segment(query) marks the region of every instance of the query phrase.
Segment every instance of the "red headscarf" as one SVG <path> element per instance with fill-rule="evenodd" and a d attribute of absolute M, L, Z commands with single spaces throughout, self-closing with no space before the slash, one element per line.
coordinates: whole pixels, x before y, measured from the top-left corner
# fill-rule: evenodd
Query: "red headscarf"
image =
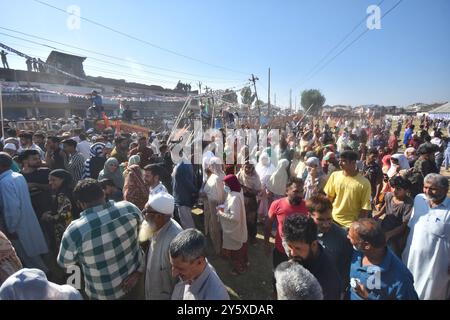
<path fill-rule="evenodd" d="M 389 168 L 390 168 L 391 162 L 390 164 L 391 156 L 392 155 L 386 155 L 382 158 L 382 162 L 383 166 L 385 166 Z"/>
<path fill-rule="evenodd" d="M 230 175 L 225 176 L 223 180 L 226 185 L 230 187 L 231 191 L 239 192 L 241 191 L 241 187 L 239 182 L 236 176 L 232 174 L 228 174 Z"/>

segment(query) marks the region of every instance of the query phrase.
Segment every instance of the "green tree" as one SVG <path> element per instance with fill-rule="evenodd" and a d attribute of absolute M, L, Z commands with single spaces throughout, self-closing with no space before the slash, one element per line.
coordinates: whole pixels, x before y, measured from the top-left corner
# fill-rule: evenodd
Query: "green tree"
<path fill-rule="evenodd" d="M 319 90 L 315 89 L 311 89 L 309 90 L 304 90 L 301 94 L 301 105 L 305 111 L 305 112 L 309 109 L 311 105 L 313 105 L 308 113 L 316 115 L 319 113 L 323 106 L 326 100 Z"/>
<path fill-rule="evenodd" d="M 238 102 L 238 97 L 235 91 L 228 89 L 227 88 L 222 96 L 222 99 L 227 102 L 235 104 L 239 103 Z"/>
<path fill-rule="evenodd" d="M 258 99 L 255 104 L 258 106 L 262 106 L 266 103 L 262 100 L 260 100 Z"/>
<path fill-rule="evenodd" d="M 243 104 L 250 105 L 254 102 L 255 98 L 256 98 L 254 94 L 252 94 L 251 88 L 247 86 L 242 89 L 240 93 L 241 95 L 241 100 Z"/>

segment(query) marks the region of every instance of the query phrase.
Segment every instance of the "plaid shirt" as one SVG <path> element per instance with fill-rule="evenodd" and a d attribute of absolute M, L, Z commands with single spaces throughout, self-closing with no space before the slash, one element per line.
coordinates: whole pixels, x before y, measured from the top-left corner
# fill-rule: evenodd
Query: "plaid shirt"
<path fill-rule="evenodd" d="M 134 205 L 125 201 L 116 203 L 110 201 L 105 204 L 89 208 L 80 214 L 80 218 L 72 222 L 64 233 L 57 261 L 60 266 L 67 267 L 76 264 L 81 266 L 84 276 L 86 293 L 92 299 L 118 299 L 126 294 L 121 287 L 123 281 L 130 275 L 141 267 L 144 263 L 143 254 L 138 242 L 138 228 L 143 218 L 139 209 Z"/>

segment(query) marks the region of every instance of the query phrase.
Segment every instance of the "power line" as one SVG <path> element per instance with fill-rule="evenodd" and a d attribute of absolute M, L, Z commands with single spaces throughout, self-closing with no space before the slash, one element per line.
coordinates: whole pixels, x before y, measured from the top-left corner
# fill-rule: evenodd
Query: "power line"
<path fill-rule="evenodd" d="M 304 78 L 306 78 L 311 74 L 312 74 L 314 70 L 334 52 L 339 46 L 347 40 L 349 36 L 353 34 L 361 24 L 365 22 L 368 16 L 367 14 L 363 19 L 356 24 L 350 31 L 350 32 L 345 35 L 340 41 L 325 54 L 311 69 L 306 73 Z M 382 0 L 376 5 L 379 6 L 386 0 Z M 295 86 L 296 85 L 292 86 L 295 87 Z"/>
<path fill-rule="evenodd" d="M 304 85 L 304 84 L 313 78 L 322 70 L 327 66 L 346 50 L 361 38 L 371 29 L 366 29 L 361 33 L 352 41 L 341 50 L 329 60 L 317 70 L 309 77 L 298 86 L 300 87 Z M 383 18 L 386 16 L 398 6 L 404 0 L 399 0 L 396 4 L 380 17 Z"/>
<path fill-rule="evenodd" d="M 121 35 L 128 38 L 158 49 L 193 61 L 214 67 L 237 73 L 249 75 L 247 73 L 235 70 L 229 68 L 214 64 L 195 58 L 189 56 L 170 49 L 165 48 L 145 40 L 136 37 L 110 27 L 87 18 L 82 17 L 78 15 L 72 14 L 75 16 L 83 20 L 113 32 Z M 54 9 L 67 14 L 69 13 L 65 10 L 57 7 L 43 1 L 37 0 L 33 0 L 36 2 Z"/>
<path fill-rule="evenodd" d="M 169 75 L 153 72 L 142 70 L 140 72 L 149 74 L 153 75 L 157 75 L 178 80 L 198 81 L 196 79 L 188 78 Z M 87 57 L 87 58 L 101 62 L 107 64 L 127 69 L 129 69 L 132 67 L 124 65 L 92 57 Z M 40 45 L 40 46 L 49 47 L 48 45 L 43 44 L 22 38 L 10 35 L 0 32 L 0 35 L 3 35 L 24 41 Z M 218 80 L 209 80 L 209 82 L 218 83 L 232 82 L 243 81 L 241 80 L 226 80 L 222 81 Z M 49 48 L 53 49 L 70 54 L 76 54 L 76 53 L 58 48 L 54 47 Z M 36 47 L 32 48 L 25 46 L 21 44 L 17 44 L 18 46 L 35 50 L 42 50 Z M 87 67 L 90 66 L 87 64 L 83 64 Z M 45 59 L 47 57 L 39 57 Z M 173 82 L 175 80 L 169 80 Z M 162 81 L 167 81 L 163 80 L 159 79 Z M 135 62 L 130 62 L 133 63 Z"/>
<path fill-rule="evenodd" d="M 114 70 L 102 68 L 100 68 L 97 66 L 90 65 L 85 63 L 85 67 L 95 71 L 100 71 L 100 72 L 116 76 L 121 76 L 126 75 L 128 80 L 129 79 L 133 79 L 138 80 L 142 82 L 147 82 L 156 81 L 173 84 L 177 82 L 175 80 L 171 80 L 156 78 L 152 78 L 134 74 L 121 72 Z M 37 49 L 25 46 L 24 46 L 20 44 L 10 43 L 24 48 L 32 49 L 36 50 Z M 40 55 L 33 54 L 34 57 L 44 59 L 47 57 Z M 91 76 L 94 77 L 96 76 Z"/>
<path fill-rule="evenodd" d="M 102 84 L 97 83 L 93 81 L 85 79 L 82 79 L 77 76 L 61 70 L 45 62 L 41 62 L 42 64 L 66 75 L 92 84 L 102 86 Z M 22 57 L 28 58 L 32 58 L 32 57 L 28 55 L 18 51 L 13 48 L 12 48 L 1 43 L 0 42 L 0 46 L 5 49 L 14 53 Z M 228 89 L 232 90 L 238 86 L 239 85 L 232 87 L 228 88 Z M 124 93 L 136 94 L 136 92 L 126 92 Z M 175 95 L 167 94 L 164 96 L 177 96 Z M 201 97 L 201 95 L 196 95 L 196 97 Z M 139 79 L 143 79 L 133 76 L 130 77 L 134 77 Z M 158 79 L 157 80 L 163 81 L 165 80 Z"/>
<path fill-rule="evenodd" d="M 52 40 L 38 36 L 8 28 L 0 27 L 0 29 L 6 30 L 12 32 L 27 36 L 33 38 L 46 41 L 51 43 L 55 43 L 63 46 L 80 50 L 113 59 L 121 61 L 125 60 L 122 58 L 103 53 L 96 51 L 83 48 L 64 43 Z M 227 79 L 223 78 L 206 76 L 197 74 L 184 72 L 175 70 L 137 62 L 133 63 L 150 68 L 176 73 L 189 75 L 202 78 L 203 79 L 217 79 L 233 81 L 241 81 L 236 79 Z M 36 42 L 33 42 L 34 43 L 57 50 L 62 50 L 49 45 Z M 4 33 L 0 33 L 8 36 L 26 41 L 32 42 L 31 40 L 21 38 L 10 35 Z M 90 57 L 90 59 L 95 59 L 100 60 L 96 58 Z"/>

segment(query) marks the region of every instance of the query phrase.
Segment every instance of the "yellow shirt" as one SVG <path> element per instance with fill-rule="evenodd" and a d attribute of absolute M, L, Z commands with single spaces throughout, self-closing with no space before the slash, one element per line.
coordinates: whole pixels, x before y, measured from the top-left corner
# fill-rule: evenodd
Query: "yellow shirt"
<path fill-rule="evenodd" d="M 371 186 L 369 180 L 364 177 L 359 173 L 354 177 L 344 175 L 343 171 L 338 171 L 332 173 L 324 189 L 324 191 L 329 197 L 334 198 L 332 215 L 334 220 L 339 224 L 345 227 L 349 228 L 352 222 L 357 220 L 362 210 L 371 210 L 371 205 L 370 201 L 371 193 Z"/>

